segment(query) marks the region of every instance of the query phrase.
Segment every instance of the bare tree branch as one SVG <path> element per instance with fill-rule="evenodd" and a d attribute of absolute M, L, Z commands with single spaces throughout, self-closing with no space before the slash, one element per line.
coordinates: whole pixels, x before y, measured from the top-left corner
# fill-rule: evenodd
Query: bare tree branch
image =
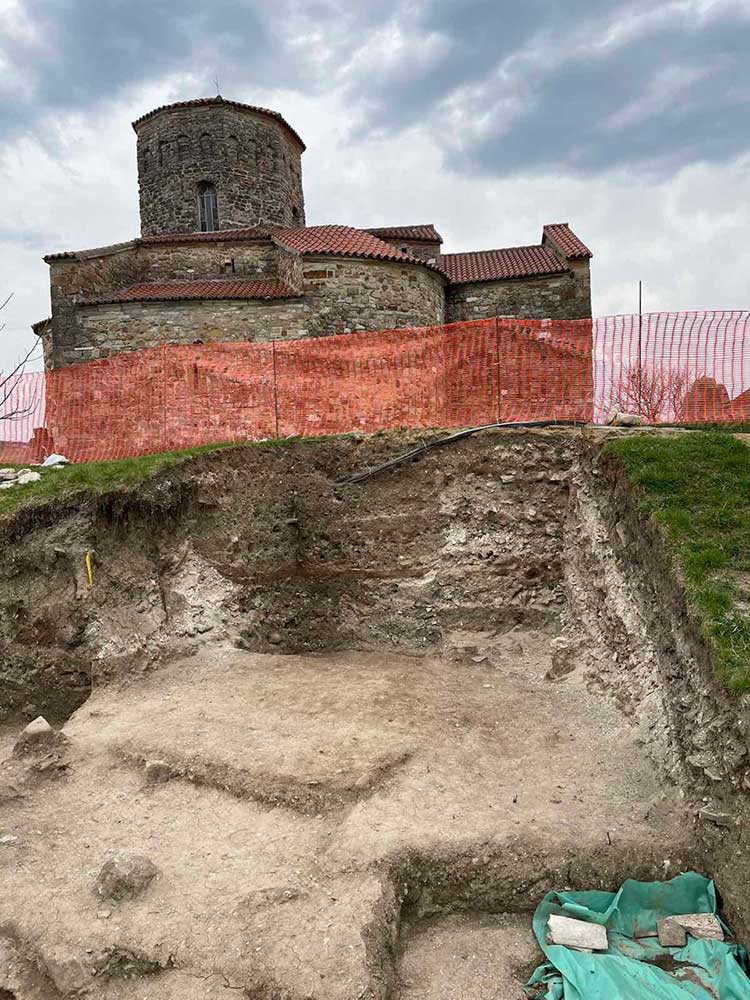
<path fill-rule="evenodd" d="M 21 381 L 26 373 L 25 369 L 30 361 L 34 360 L 39 347 L 38 342 L 33 344 L 26 353 L 22 356 L 8 373 L 0 372 L 0 421 L 18 420 L 32 412 L 36 409 L 38 402 L 38 388 L 32 398 L 23 403 L 8 403 L 17 394 L 22 383 Z M 0 311 L 5 308 L 13 296 L 12 291 L 0 305 Z M 5 324 L 1 324 L 0 333 L 4 328 Z"/>
<path fill-rule="evenodd" d="M 612 405 L 621 411 L 640 415 L 650 423 L 671 420 L 679 423 L 684 418 L 684 401 L 689 388 L 696 379 L 688 369 L 671 368 L 645 365 L 631 365 L 625 369 L 612 389 Z"/>

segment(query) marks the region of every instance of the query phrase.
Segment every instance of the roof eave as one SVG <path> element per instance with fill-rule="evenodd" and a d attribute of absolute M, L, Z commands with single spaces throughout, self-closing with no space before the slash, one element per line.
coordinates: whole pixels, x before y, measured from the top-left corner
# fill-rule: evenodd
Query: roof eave
<path fill-rule="evenodd" d="M 306 145 L 294 128 L 289 124 L 279 112 L 257 106 L 249 105 L 242 102 L 227 100 L 218 95 L 214 98 L 202 98 L 180 102 L 175 102 L 155 108 L 134 120 L 131 125 L 137 135 L 140 126 L 146 122 L 162 114 L 170 111 L 206 107 L 226 107 L 245 112 L 254 113 L 273 120 L 282 126 L 300 147 L 301 152 L 306 152 Z"/>
<path fill-rule="evenodd" d="M 506 276 L 478 277 L 466 279 L 452 279 L 446 274 L 449 286 L 452 287 L 462 285 L 488 283 L 494 282 L 525 281 L 532 280 L 538 278 L 553 277 L 563 275 L 568 273 L 568 269 L 564 268 L 560 269 L 521 275 Z"/>

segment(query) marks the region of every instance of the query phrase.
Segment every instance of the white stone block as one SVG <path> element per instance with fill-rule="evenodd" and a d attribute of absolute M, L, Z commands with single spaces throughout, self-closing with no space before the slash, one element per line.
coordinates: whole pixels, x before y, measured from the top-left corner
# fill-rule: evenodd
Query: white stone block
<path fill-rule="evenodd" d="M 586 951 L 607 951 L 608 943 L 606 928 L 601 925 L 557 915 L 550 915 L 548 922 L 548 938 L 550 943 Z"/>

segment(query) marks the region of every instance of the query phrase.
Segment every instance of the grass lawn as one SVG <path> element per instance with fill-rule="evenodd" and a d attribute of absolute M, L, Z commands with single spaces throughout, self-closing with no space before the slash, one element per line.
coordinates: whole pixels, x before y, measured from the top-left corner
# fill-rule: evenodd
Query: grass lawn
<path fill-rule="evenodd" d="M 685 575 L 690 599 L 702 617 L 704 630 L 713 647 L 718 673 L 729 691 L 741 692 L 750 690 L 750 448 L 725 432 L 702 432 L 684 435 L 666 436 L 635 436 L 608 443 L 603 451 L 619 458 L 638 492 L 640 509 L 666 527 Z"/>
<path fill-rule="evenodd" d="M 218 444 L 195 447 L 179 451 L 161 453 L 134 458 L 69 465 L 61 469 L 32 467 L 42 475 L 41 481 L 20 486 L 16 485 L 8 489 L 0 490 L 0 517 L 11 513 L 22 505 L 39 504 L 55 498 L 83 491 L 100 493 L 122 486 L 129 486 L 143 481 L 161 469 L 178 463 L 194 456 L 233 445 Z M 21 466 L 5 465 L 0 463 L 2 467 L 22 468 Z"/>

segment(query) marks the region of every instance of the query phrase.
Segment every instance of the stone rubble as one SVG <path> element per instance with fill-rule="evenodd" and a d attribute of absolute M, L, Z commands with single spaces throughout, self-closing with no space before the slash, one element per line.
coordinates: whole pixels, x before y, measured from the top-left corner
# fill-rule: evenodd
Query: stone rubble
<path fill-rule="evenodd" d="M 0 489 L 8 489 L 14 486 L 23 485 L 40 481 L 43 477 L 40 473 L 29 468 L 16 469 L 9 467 L 0 468 Z M 61 466 L 52 466 L 49 468 L 58 468 Z"/>
<path fill-rule="evenodd" d="M 688 934 L 698 939 L 724 941 L 724 933 L 720 921 L 713 913 L 697 913 L 671 916 L 658 921 L 657 929 L 659 942 L 662 947 L 684 947 L 686 943 Z"/>
<path fill-rule="evenodd" d="M 133 898 L 141 894 L 159 873 L 158 868 L 147 858 L 141 855 L 122 852 L 106 861 L 96 879 L 95 892 L 101 898 L 113 901 Z"/>

